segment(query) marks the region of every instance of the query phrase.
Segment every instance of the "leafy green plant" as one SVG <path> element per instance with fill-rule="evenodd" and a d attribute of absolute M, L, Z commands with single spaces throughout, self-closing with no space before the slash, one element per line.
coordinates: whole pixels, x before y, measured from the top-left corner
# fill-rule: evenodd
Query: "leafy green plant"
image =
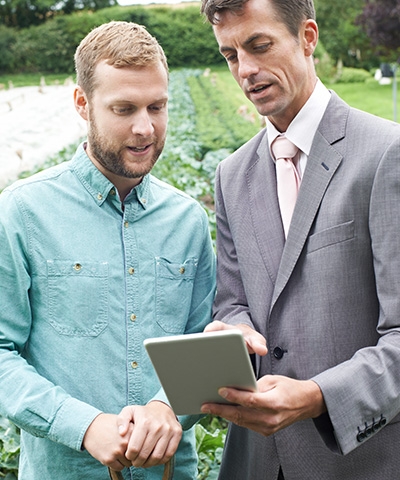
<path fill-rule="evenodd" d="M 7 480 L 16 480 L 18 471 L 18 464 L 20 447 L 19 446 L 19 430 L 9 421 L 6 418 L 0 417 L 0 478 L 4 478 Z"/>
<path fill-rule="evenodd" d="M 207 416 L 200 421 L 195 427 L 196 437 L 196 445 L 199 463 L 197 480 L 216 480 L 219 472 L 226 435 L 227 425 L 225 421 L 216 417 Z"/>

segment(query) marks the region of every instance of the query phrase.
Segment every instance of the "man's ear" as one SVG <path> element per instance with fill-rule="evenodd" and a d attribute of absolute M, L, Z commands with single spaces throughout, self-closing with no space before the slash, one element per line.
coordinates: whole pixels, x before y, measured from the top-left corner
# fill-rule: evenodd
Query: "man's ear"
<path fill-rule="evenodd" d="M 88 103 L 86 95 L 82 88 L 80 86 L 76 86 L 75 90 L 74 91 L 74 104 L 77 111 L 82 118 L 87 121 L 88 119 Z"/>
<path fill-rule="evenodd" d="M 306 56 L 310 56 L 313 55 L 315 49 L 318 41 L 319 32 L 318 31 L 318 27 L 315 21 L 309 18 L 304 24 L 304 28 L 303 33 L 304 37 L 304 51 Z"/>

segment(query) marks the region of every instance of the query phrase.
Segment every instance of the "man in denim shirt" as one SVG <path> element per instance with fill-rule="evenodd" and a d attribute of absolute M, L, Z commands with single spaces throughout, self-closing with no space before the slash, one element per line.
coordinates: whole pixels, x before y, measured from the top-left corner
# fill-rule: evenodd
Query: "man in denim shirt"
<path fill-rule="evenodd" d="M 202 331 L 209 321 L 214 292 L 215 261 L 205 212 L 197 202 L 149 174 L 163 148 L 167 129 L 168 69 L 164 53 L 155 39 L 135 23 L 111 22 L 92 31 L 81 43 L 76 52 L 77 85 L 74 95 L 76 109 L 88 124 L 88 140 L 80 146 L 72 160 L 16 183 L 0 195 L 0 413 L 22 428 L 19 480 L 104 480 L 108 478 L 107 466 L 123 473 L 125 479 L 161 479 L 164 464 L 175 454 L 175 480 L 192 480 L 196 475 L 196 459 L 193 426 L 198 417 L 175 417 L 143 347 L 144 338 Z"/>

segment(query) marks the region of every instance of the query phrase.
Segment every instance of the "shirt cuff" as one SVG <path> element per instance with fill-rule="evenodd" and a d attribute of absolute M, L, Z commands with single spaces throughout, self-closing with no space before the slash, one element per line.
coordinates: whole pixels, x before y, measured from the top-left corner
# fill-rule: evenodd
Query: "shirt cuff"
<path fill-rule="evenodd" d="M 56 442 L 78 451 L 82 450 L 82 444 L 84 436 L 89 426 L 98 415 L 103 412 L 88 404 L 71 397 L 64 401 L 57 413 L 52 423 L 49 434 L 49 439 Z"/>

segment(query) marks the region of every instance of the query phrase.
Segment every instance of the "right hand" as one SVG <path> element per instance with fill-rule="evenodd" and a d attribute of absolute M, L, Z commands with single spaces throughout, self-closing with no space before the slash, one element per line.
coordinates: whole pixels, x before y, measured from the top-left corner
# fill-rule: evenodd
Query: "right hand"
<path fill-rule="evenodd" d="M 128 429 L 124 435 L 120 435 L 117 422 L 117 415 L 102 413 L 95 418 L 86 431 L 83 441 L 83 446 L 90 454 L 104 465 L 109 467 L 116 471 L 120 471 L 127 467 L 131 467 L 131 462 L 124 456 L 127 448 L 132 431 L 132 427 Z"/>
<path fill-rule="evenodd" d="M 133 466 L 145 468 L 167 463 L 175 453 L 179 445 L 182 435 L 182 428 L 171 407 L 161 401 L 153 400 L 144 406 L 134 405 L 128 406 L 123 409 L 118 416 L 119 433 L 124 436 L 129 431 L 131 432 L 128 447 L 126 451 L 125 456 L 131 461 Z"/>
<path fill-rule="evenodd" d="M 257 354 L 263 356 L 267 354 L 268 350 L 266 346 L 266 339 L 259 333 L 247 325 L 243 324 L 234 325 L 230 325 L 220 321 L 216 320 L 206 326 L 204 330 L 205 332 L 209 332 L 223 330 L 239 329 L 242 333 L 247 346 L 248 352 L 251 354 Z"/>

